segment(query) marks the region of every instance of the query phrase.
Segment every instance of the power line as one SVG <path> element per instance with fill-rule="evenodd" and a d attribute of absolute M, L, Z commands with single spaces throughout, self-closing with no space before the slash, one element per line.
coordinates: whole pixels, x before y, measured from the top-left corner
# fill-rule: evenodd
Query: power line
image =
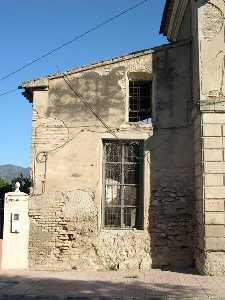
<path fill-rule="evenodd" d="M 118 139 L 118 137 L 110 127 L 110 126 L 106 124 L 104 120 L 102 119 L 100 115 L 97 114 L 91 105 L 91 104 L 86 101 L 86 99 L 73 88 L 72 84 L 68 78 L 66 74 L 65 73 L 62 77 L 62 78 L 70 89 L 74 94 L 75 96 L 79 98 L 82 102 L 91 112 L 102 124 L 108 131 L 110 133 L 116 138 Z"/>
<path fill-rule="evenodd" d="M 52 55 L 52 54 L 57 52 L 63 48 L 82 38 L 92 32 L 113 21 L 123 15 L 137 8 L 145 3 L 150 0 L 143 0 L 124 10 L 100 23 L 86 31 L 70 40 L 64 43 L 53 49 L 46 52 L 40 56 L 25 64 L 21 66 L 17 69 L 1 77 L 0 76 L 0 81 L 2 81 L 12 76 L 28 67 L 37 62 L 43 59 L 48 56 Z"/>
<path fill-rule="evenodd" d="M 11 93 L 18 91 L 18 88 L 13 88 L 15 89 L 11 89 L 6 91 L 2 93 L 0 93 L 0 97 L 4 96 Z"/>

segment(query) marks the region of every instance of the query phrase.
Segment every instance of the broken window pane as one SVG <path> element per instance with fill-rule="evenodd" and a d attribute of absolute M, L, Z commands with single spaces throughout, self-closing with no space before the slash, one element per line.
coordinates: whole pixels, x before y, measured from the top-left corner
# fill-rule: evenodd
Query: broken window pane
<path fill-rule="evenodd" d="M 129 84 L 129 122 L 137 122 L 142 121 L 147 123 L 151 122 L 152 112 L 152 108 L 151 104 L 152 100 L 152 81 L 130 81 Z"/>

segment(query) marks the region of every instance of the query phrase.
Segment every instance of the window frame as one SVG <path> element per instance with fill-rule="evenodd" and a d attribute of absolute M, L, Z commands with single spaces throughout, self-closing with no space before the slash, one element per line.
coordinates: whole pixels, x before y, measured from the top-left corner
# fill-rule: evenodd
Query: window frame
<path fill-rule="evenodd" d="M 128 78 L 128 96 L 127 115 L 127 121 L 131 124 L 143 123 L 147 125 L 151 124 L 152 123 L 153 113 L 153 79 L 151 78 L 147 79 L 137 78 Z M 138 120 L 134 121 L 130 120 L 130 113 L 132 113 L 130 102 L 132 96 L 130 92 L 131 88 L 135 88 L 130 86 L 132 82 L 133 83 L 139 83 L 137 82 L 144 83 L 149 83 L 150 91 L 150 100 L 149 98 L 150 104 L 150 111 L 151 111 L 149 116 L 147 119 L 152 121 L 145 122 L 143 118 L 143 120 Z M 141 111 L 140 109 L 137 113 L 140 119 L 140 111 Z M 140 104 L 139 105 L 140 107 Z M 134 110 L 133 111 L 134 113 Z"/>
<path fill-rule="evenodd" d="M 101 215 L 101 228 L 105 230 L 144 230 L 144 192 L 143 194 L 144 188 L 144 139 L 121 139 L 117 141 L 116 139 L 111 139 L 104 138 L 102 141 L 102 184 L 101 207 L 102 212 Z M 124 144 L 126 143 L 139 142 L 140 151 L 139 170 L 139 183 L 132 184 L 132 186 L 138 186 L 138 201 L 139 205 L 124 205 L 124 192 L 122 192 L 123 196 L 122 203 L 118 206 L 121 210 L 121 218 L 120 222 L 121 226 L 116 227 L 112 227 L 105 225 L 105 212 L 106 204 L 105 206 L 106 196 L 106 176 L 105 178 L 106 170 L 106 162 L 105 144 L 108 142 L 116 142 Z M 122 214 L 122 211 L 127 207 L 131 207 L 135 208 L 137 213 L 136 217 L 138 218 L 139 222 L 133 226 L 128 227 L 124 226 L 124 210 Z M 121 167 L 124 162 L 124 152 L 122 155 Z M 123 182 L 120 186 L 123 186 L 130 185 Z M 120 175 L 124 176 L 123 173 Z M 123 167 L 121 171 L 123 172 Z"/>

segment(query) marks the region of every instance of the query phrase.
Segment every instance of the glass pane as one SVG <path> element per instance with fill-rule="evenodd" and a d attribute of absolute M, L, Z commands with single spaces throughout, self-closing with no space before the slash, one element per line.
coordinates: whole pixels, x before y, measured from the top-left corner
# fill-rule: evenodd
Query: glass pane
<path fill-rule="evenodd" d="M 106 163 L 105 168 L 106 168 L 105 173 L 106 171 L 105 176 L 106 184 L 109 185 L 116 185 L 121 183 L 122 165 L 120 164 L 116 164 Z"/>
<path fill-rule="evenodd" d="M 125 164 L 124 167 L 124 184 L 138 184 L 139 182 L 139 164 Z"/>
<path fill-rule="evenodd" d="M 121 192 L 120 194 L 121 187 L 117 185 L 106 185 L 105 188 L 105 206 L 117 206 L 121 205 Z"/>
<path fill-rule="evenodd" d="M 124 223 L 125 227 L 136 227 L 136 208 L 124 208 Z"/>
<path fill-rule="evenodd" d="M 124 148 L 125 158 L 124 158 L 126 162 L 137 162 L 140 158 L 140 143 L 138 142 L 130 142 L 126 144 L 125 143 Z"/>
<path fill-rule="evenodd" d="M 119 227 L 120 229 L 121 225 L 121 212 L 120 208 L 110 208 L 106 207 L 105 210 L 105 226 L 108 227 L 113 227 L 111 228 Z"/>
<path fill-rule="evenodd" d="M 106 161 L 109 162 L 121 162 L 122 160 L 122 144 L 115 142 L 109 142 L 105 144 L 105 149 Z"/>
<path fill-rule="evenodd" d="M 139 204 L 137 203 L 139 198 L 138 191 L 139 190 L 137 186 L 124 186 L 124 205 L 131 206 L 135 206 Z"/>

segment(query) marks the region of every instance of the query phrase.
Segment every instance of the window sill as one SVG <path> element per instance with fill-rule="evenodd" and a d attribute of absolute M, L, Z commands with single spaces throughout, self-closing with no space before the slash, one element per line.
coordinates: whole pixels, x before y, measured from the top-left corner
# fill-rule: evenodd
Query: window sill
<path fill-rule="evenodd" d="M 121 129 L 126 128 L 138 128 L 149 129 L 153 129 L 153 125 L 152 123 L 136 122 L 127 122 L 123 123 L 120 127 Z"/>
<path fill-rule="evenodd" d="M 121 233 L 127 233 L 129 230 L 129 232 L 142 233 L 146 232 L 146 230 L 144 229 L 128 228 L 122 228 L 124 229 L 118 228 L 101 228 L 101 230 L 100 228 L 101 232 L 108 232 L 112 233 L 111 232 L 119 233 L 123 234 Z"/>

